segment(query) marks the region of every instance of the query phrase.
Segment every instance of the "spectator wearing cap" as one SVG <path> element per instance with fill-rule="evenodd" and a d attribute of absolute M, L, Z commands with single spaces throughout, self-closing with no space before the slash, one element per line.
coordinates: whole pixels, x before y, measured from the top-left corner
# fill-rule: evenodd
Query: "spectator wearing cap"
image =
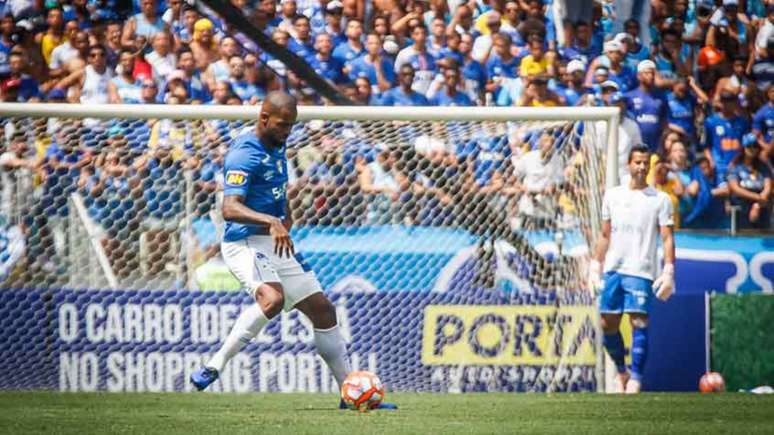
<path fill-rule="evenodd" d="M 566 102 L 568 106 L 576 106 L 582 101 L 588 90 L 583 85 L 585 71 L 586 67 L 582 61 L 575 59 L 569 62 L 566 66 L 562 78 L 562 83 L 556 86 L 556 91 Z"/>
<path fill-rule="evenodd" d="M 709 98 L 697 84 L 693 77 L 689 76 L 687 80 L 683 78 L 679 78 L 675 80 L 670 91 L 666 94 L 667 108 L 667 119 L 669 129 L 680 133 L 693 142 L 697 140 L 695 121 L 698 115 L 698 109 L 708 102 Z"/>
<path fill-rule="evenodd" d="M 345 77 L 342 71 L 343 65 L 331 56 L 333 48 L 333 44 L 331 36 L 326 33 L 319 33 L 315 39 L 315 53 L 306 59 L 310 66 L 315 70 L 317 74 L 334 84 L 340 84 L 344 82 Z"/>
<path fill-rule="evenodd" d="M 217 61 L 210 63 L 208 67 L 204 70 L 204 77 L 207 84 L 211 89 L 217 81 L 227 80 L 230 74 L 230 67 L 229 62 L 232 57 L 238 54 L 239 50 L 239 46 L 234 38 L 229 36 L 225 36 L 219 41 L 218 48 L 219 57 Z"/>
<path fill-rule="evenodd" d="M 620 117 L 618 135 L 618 171 L 619 183 L 624 184 L 628 182 L 630 176 L 630 172 L 628 168 L 628 158 L 630 151 L 633 147 L 642 143 L 642 139 L 638 125 L 630 116 L 626 108 L 626 100 L 623 94 L 616 91 L 606 95 L 604 102 L 607 106 L 620 108 Z"/>
<path fill-rule="evenodd" d="M 338 0 L 331 0 L 325 6 L 324 19 L 323 26 L 317 30 L 315 27 L 315 15 L 312 15 L 311 22 L 312 28 L 314 33 L 317 34 L 324 32 L 329 34 L 332 39 L 334 48 L 348 40 L 344 30 L 342 23 L 343 4 Z"/>
<path fill-rule="evenodd" d="M 409 63 L 405 63 L 398 71 L 398 81 L 399 85 L 385 92 L 380 98 L 382 106 L 426 106 L 430 104 L 424 95 L 414 90 L 413 87 L 415 82 L 414 77 L 415 72 L 413 66 Z"/>
<path fill-rule="evenodd" d="M 314 54 L 314 43 L 311 32 L 311 28 L 309 22 L 309 18 L 303 15 L 298 15 L 293 18 L 293 31 L 287 47 L 293 53 L 302 58 L 306 58 Z"/>
<path fill-rule="evenodd" d="M 40 44 L 41 49 L 41 53 L 47 65 L 51 62 L 51 56 L 53 49 L 65 42 L 66 37 L 64 30 L 64 14 L 61 7 L 57 6 L 48 9 L 46 19 L 47 28 L 45 33 L 36 35 L 36 42 Z"/>
<path fill-rule="evenodd" d="M 10 102 L 35 102 L 40 100 L 41 96 L 39 82 L 24 72 L 26 71 L 26 55 L 18 52 L 12 52 L 9 57 L 10 72 L 5 80 L 0 83 L 0 90 L 3 96 L 3 101 Z"/>
<path fill-rule="evenodd" d="M 430 105 L 439 106 L 472 106 L 474 105 L 470 98 L 463 92 L 459 92 L 460 80 L 460 72 L 455 63 L 452 67 L 445 68 L 443 71 L 444 83 L 444 89 L 434 95 L 430 101 Z"/>
<path fill-rule="evenodd" d="M 759 157 L 762 150 L 754 133 L 747 133 L 742 140 L 744 149 L 742 153 L 738 154 L 731 163 L 727 176 L 729 188 L 732 196 L 732 202 L 740 206 L 740 228 L 769 229 L 769 217 L 771 206 L 772 174 L 768 165 L 762 162 Z"/>
<path fill-rule="evenodd" d="M 590 66 L 587 76 L 587 86 L 593 84 L 593 74 L 599 65 L 608 68 L 608 78 L 617 82 L 622 92 L 627 92 L 637 86 L 637 78 L 634 71 L 623 63 L 624 57 L 623 46 L 615 40 L 611 40 L 604 44 L 604 55 L 595 59 Z"/>
<path fill-rule="evenodd" d="M 703 154 L 713 166 L 718 177 L 725 180 L 727 173 L 728 167 L 733 159 L 741 152 L 741 141 L 744 134 L 750 131 L 750 125 L 745 117 L 738 116 L 737 112 L 738 104 L 738 96 L 728 91 L 722 90 L 720 97 L 721 110 L 706 118 L 704 122 L 704 132 L 705 138 L 703 146 Z"/>
<path fill-rule="evenodd" d="M 140 12 L 129 18 L 126 22 L 122 33 L 121 42 L 123 46 L 132 46 L 135 40 L 137 35 L 144 36 L 146 40 L 150 40 L 153 35 L 159 32 L 167 32 L 169 27 L 158 14 L 157 0 L 140 0 Z"/>
<path fill-rule="evenodd" d="M 363 34 L 363 27 L 361 22 L 357 20 L 351 20 L 347 23 L 346 32 L 347 41 L 336 46 L 331 56 L 338 61 L 341 65 L 346 65 L 364 54 L 365 50 L 363 43 L 361 39 Z"/>
<path fill-rule="evenodd" d="M 214 39 L 214 25 L 208 18 L 199 18 L 194 25 L 194 31 L 191 43 L 189 44 L 196 60 L 197 68 L 205 72 L 210 64 L 217 61 L 220 56 L 218 48 Z"/>
<path fill-rule="evenodd" d="M 418 92 L 424 95 L 427 91 L 434 77 L 437 70 L 435 59 L 431 56 L 427 50 L 427 29 L 421 24 L 413 28 L 411 34 L 414 44 L 401 50 L 397 55 L 394 66 L 396 72 L 402 71 L 402 66 L 407 64 L 412 66 L 415 73 L 414 80 L 413 89 Z"/>
<path fill-rule="evenodd" d="M 48 64 L 49 70 L 48 76 L 53 79 L 60 78 L 72 71 L 70 66 L 71 62 L 78 60 L 82 57 L 85 58 L 84 54 L 88 47 L 89 41 L 88 34 L 78 29 L 77 21 L 68 21 L 65 25 L 65 32 L 66 38 L 64 42 L 52 50 L 51 57 Z"/>
<path fill-rule="evenodd" d="M 193 53 L 188 46 L 182 46 L 177 52 L 177 67 L 184 75 L 183 81 L 186 87 L 189 98 L 193 101 L 206 102 L 211 99 L 209 88 L 204 81 L 202 72 L 197 68 Z"/>
<path fill-rule="evenodd" d="M 767 42 L 765 55 L 760 57 L 752 66 L 751 71 L 751 78 L 754 80 L 759 91 L 764 92 L 774 83 L 774 38 L 770 38 Z"/>
<path fill-rule="evenodd" d="M 768 40 L 774 38 L 774 3 L 772 3 L 767 5 L 766 10 L 766 17 L 763 22 L 756 35 L 755 44 L 756 52 L 755 59 L 766 57 L 767 53 Z"/>
<path fill-rule="evenodd" d="M 726 55 L 741 55 L 748 56 L 755 51 L 755 42 L 752 36 L 752 31 L 739 17 L 739 4 L 738 0 L 723 0 L 722 7 L 717 9 L 710 19 L 710 26 L 707 33 L 705 43 L 706 46 L 714 47 L 726 53 Z"/>
<path fill-rule="evenodd" d="M 577 60 L 587 65 L 594 59 L 601 55 L 601 48 L 595 44 L 592 38 L 592 28 L 588 21 L 577 21 L 575 25 L 571 43 L 566 47 L 560 49 L 560 55 L 562 59 L 566 61 Z"/>
<path fill-rule="evenodd" d="M 493 36 L 493 46 L 495 53 L 491 55 L 486 65 L 488 81 L 486 87 L 486 91 L 493 94 L 496 98 L 507 81 L 518 77 L 518 68 L 521 62 L 512 53 L 510 47 L 510 39 L 506 34 L 498 33 Z"/>
<path fill-rule="evenodd" d="M 754 114 L 752 122 L 752 131 L 756 136 L 761 147 L 762 151 L 761 158 L 765 162 L 774 157 L 774 86 L 769 86 L 766 92 L 767 102 Z"/>
<path fill-rule="evenodd" d="M 152 51 L 145 55 L 145 60 L 152 66 L 152 74 L 157 83 L 166 80 L 167 75 L 171 73 L 176 67 L 176 57 L 172 50 L 172 42 L 168 33 L 164 32 L 154 34 L 151 40 Z"/>
<path fill-rule="evenodd" d="M 108 86 L 109 102 L 113 104 L 136 104 L 140 102 L 141 98 L 141 81 L 134 78 L 133 73 L 135 58 L 134 54 L 128 50 L 122 50 L 119 57 L 119 66 L 117 69 L 118 74 L 110 80 Z"/>
<path fill-rule="evenodd" d="M 174 70 L 167 76 L 166 80 L 161 87 L 163 94 L 162 101 L 168 104 L 171 104 L 171 99 L 173 102 L 173 97 L 180 100 L 177 104 L 187 103 L 190 95 L 187 86 L 185 73 L 181 70 Z"/>
<path fill-rule="evenodd" d="M 350 80 L 354 80 L 359 77 L 363 77 L 367 79 L 372 86 L 372 94 L 377 94 L 389 90 L 395 81 L 394 67 L 390 59 L 382 54 L 382 46 L 381 41 L 378 35 L 374 33 L 370 33 L 366 38 L 366 53 L 356 59 L 350 63 L 348 73 Z"/>
<path fill-rule="evenodd" d="M 643 141 L 653 152 L 658 148 L 662 132 L 666 126 L 667 116 L 667 103 L 663 96 L 655 87 L 656 66 L 651 60 L 644 60 L 638 66 L 638 78 L 640 83 L 639 87 L 625 94 L 627 102 L 627 108 L 640 128 Z"/>

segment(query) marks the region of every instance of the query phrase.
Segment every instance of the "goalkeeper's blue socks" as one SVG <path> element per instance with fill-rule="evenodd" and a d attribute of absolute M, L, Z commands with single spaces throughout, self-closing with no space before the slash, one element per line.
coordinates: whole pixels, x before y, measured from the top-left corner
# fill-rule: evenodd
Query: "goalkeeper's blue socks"
<path fill-rule="evenodd" d="M 603 344 L 608 353 L 615 364 L 618 372 L 622 373 L 626 372 L 626 367 L 624 359 L 625 355 L 625 349 L 622 337 L 619 330 L 612 334 L 604 334 L 603 339 Z"/>
<path fill-rule="evenodd" d="M 632 335 L 632 354 L 631 377 L 634 380 L 641 381 L 647 356 L 648 346 L 648 328 L 633 328 Z"/>

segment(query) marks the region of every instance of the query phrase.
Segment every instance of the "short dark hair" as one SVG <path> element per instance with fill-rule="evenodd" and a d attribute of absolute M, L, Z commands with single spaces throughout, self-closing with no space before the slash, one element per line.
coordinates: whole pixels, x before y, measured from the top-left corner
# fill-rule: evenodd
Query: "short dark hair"
<path fill-rule="evenodd" d="M 631 162 L 633 158 L 635 153 L 651 154 L 650 148 L 647 145 L 643 144 L 638 144 L 634 146 L 633 146 L 629 153 L 627 162 L 629 163 Z"/>
<path fill-rule="evenodd" d="M 295 25 L 298 21 L 303 19 L 304 20 L 310 21 L 308 17 L 306 15 L 300 14 L 296 14 L 293 18 L 291 23 Z"/>

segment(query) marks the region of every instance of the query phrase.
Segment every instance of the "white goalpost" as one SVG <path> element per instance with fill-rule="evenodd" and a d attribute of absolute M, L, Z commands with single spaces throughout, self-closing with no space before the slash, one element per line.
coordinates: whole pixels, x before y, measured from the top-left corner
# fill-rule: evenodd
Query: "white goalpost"
<path fill-rule="evenodd" d="M 295 224 L 292 234 L 298 248 L 336 304 L 351 339 L 350 348 L 361 367 L 373 368 L 392 389 L 408 391 L 603 391 L 603 356 L 594 303 L 584 284 L 589 253 L 599 233 L 603 189 L 617 184 L 619 109 L 606 107 L 506 108 L 478 107 L 298 107 L 298 120 L 288 141 L 288 200 Z M 258 106 L 0 104 L 5 143 L 22 142 L 44 162 L 35 174 L 5 169 L 3 180 L 13 180 L 13 189 L 3 189 L 1 213 L 22 217 L 12 224 L 25 233 L 25 253 L 0 280 L 0 295 L 34 288 L 61 304 L 45 307 L 63 328 L 71 302 L 78 317 L 103 312 L 87 304 L 136 305 L 181 308 L 182 339 L 164 348 L 164 352 L 205 352 L 218 341 L 203 324 L 219 330 L 236 313 L 203 316 L 204 306 L 247 303 L 219 256 L 218 245 L 223 223 L 219 213 L 222 190 L 222 163 L 230 141 L 246 128 L 255 128 Z M 222 391 L 326 391 L 330 375 L 293 347 L 305 338 L 287 339 L 284 326 L 247 348 L 245 358 L 255 363 L 240 378 L 236 367 L 224 373 Z M 110 389 L 108 364 L 97 354 L 96 389 Z M 116 341 L 115 352 L 158 352 L 144 343 Z M 180 378 L 163 387 L 175 392 L 187 389 Z M 69 348 L 76 340 L 61 345 L 69 357 L 88 348 Z M 70 376 L 53 376 L 50 384 L 61 387 Z M 282 322 L 298 322 L 295 316 L 283 317 Z M 312 369 L 305 384 L 301 372 Z"/>

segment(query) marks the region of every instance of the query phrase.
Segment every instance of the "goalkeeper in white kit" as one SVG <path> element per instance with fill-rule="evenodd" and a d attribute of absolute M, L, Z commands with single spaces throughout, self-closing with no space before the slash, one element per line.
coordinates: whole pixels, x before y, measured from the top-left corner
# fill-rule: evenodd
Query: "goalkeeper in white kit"
<path fill-rule="evenodd" d="M 648 315 L 653 295 L 665 301 L 671 296 L 674 290 L 674 270 L 675 250 L 673 234 L 673 211 L 671 202 L 668 196 L 647 184 L 646 179 L 649 170 L 650 152 L 646 146 L 636 146 L 631 149 L 628 160 L 628 167 L 631 177 L 629 182 L 608 190 L 604 195 L 602 209 L 602 234 L 593 256 L 589 269 L 589 286 L 593 289 L 601 289 L 599 303 L 604 347 L 614 362 L 618 372 L 615 389 L 619 393 L 639 393 L 648 349 Z M 628 313 L 632 328 L 631 373 L 627 369 L 624 359 L 625 351 L 619 328 L 623 313 Z M 659 233 L 662 239 L 664 263 L 661 273 L 658 277 L 657 244 Z"/>

